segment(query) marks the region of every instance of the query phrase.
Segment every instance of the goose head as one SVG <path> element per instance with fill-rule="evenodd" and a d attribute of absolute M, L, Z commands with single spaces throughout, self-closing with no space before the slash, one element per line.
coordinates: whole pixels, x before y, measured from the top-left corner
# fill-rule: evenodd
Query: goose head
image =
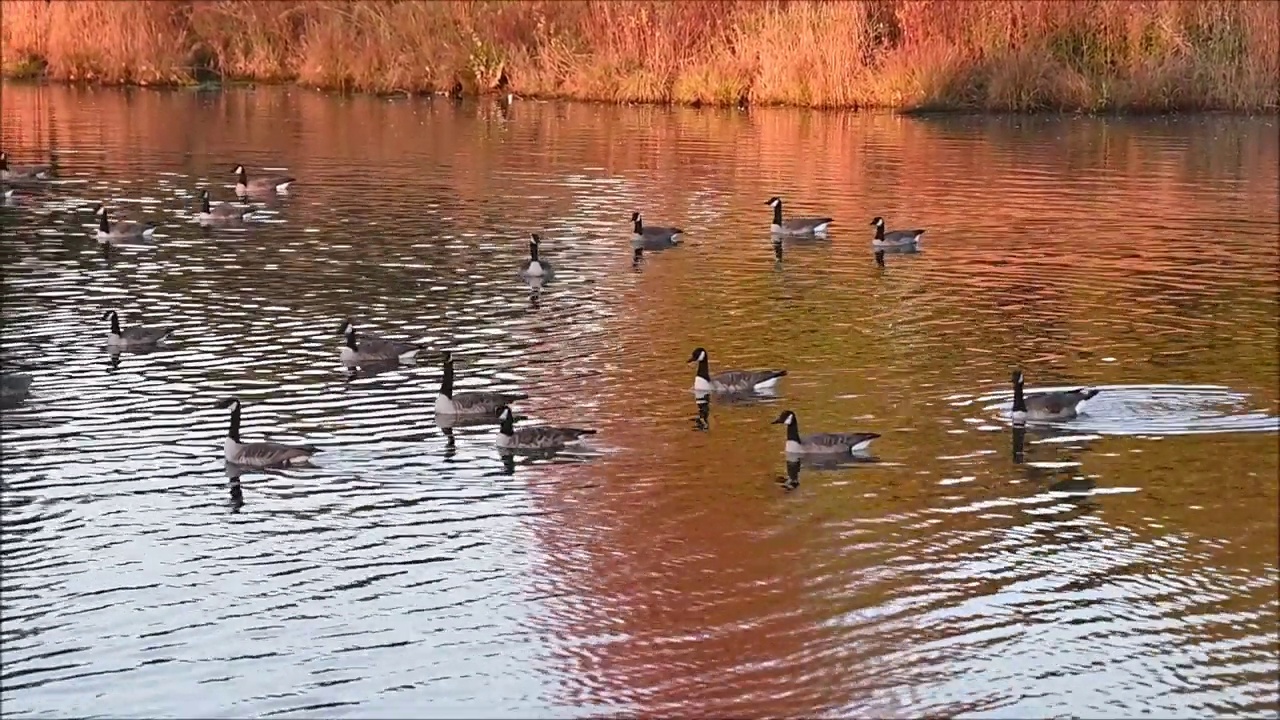
<path fill-rule="evenodd" d="M 789 410 L 785 410 L 770 424 L 781 424 L 790 425 L 794 424 L 796 420 L 796 416 L 794 412 Z"/>
<path fill-rule="evenodd" d="M 514 417 L 511 410 L 508 406 L 504 405 L 497 408 L 496 415 L 500 422 L 512 422 Z"/>
<path fill-rule="evenodd" d="M 232 174 L 237 175 L 241 175 L 245 173 L 245 169 L 244 169 L 243 165 L 238 165 L 233 169 Z"/>
<path fill-rule="evenodd" d="M 207 188 L 201 191 L 201 196 L 202 200 L 208 201 L 210 198 L 210 194 Z"/>
<path fill-rule="evenodd" d="M 631 216 L 631 220 L 633 223 L 641 221 L 641 214 L 637 211 L 633 211 Z"/>
<path fill-rule="evenodd" d="M 94 215 L 95 217 L 105 215 L 106 211 L 105 203 L 99 203 L 95 206 Z"/>
<path fill-rule="evenodd" d="M 775 207 L 781 204 L 781 197 L 774 196 L 769 199 L 765 204 L 769 206 Z"/>
<path fill-rule="evenodd" d="M 695 362 L 701 362 L 707 359 L 708 355 L 706 350 L 700 347 L 694 350 L 686 363 L 687 364 Z"/>
<path fill-rule="evenodd" d="M 338 335 L 345 335 L 348 328 L 353 328 L 354 324 L 350 318 L 345 318 L 342 322 L 338 330 Z"/>
<path fill-rule="evenodd" d="M 884 222 L 883 218 L 879 216 L 875 216 L 869 224 L 873 226 L 883 226 Z"/>
<path fill-rule="evenodd" d="M 237 397 L 232 396 L 224 399 L 218 403 L 217 408 L 222 409 L 232 408 L 239 409 L 241 403 L 240 402 Z"/>
<path fill-rule="evenodd" d="M 1021 387 L 1024 383 L 1024 376 L 1021 369 L 1015 369 L 1012 373 L 1011 378 L 1012 384 L 1016 387 Z"/>

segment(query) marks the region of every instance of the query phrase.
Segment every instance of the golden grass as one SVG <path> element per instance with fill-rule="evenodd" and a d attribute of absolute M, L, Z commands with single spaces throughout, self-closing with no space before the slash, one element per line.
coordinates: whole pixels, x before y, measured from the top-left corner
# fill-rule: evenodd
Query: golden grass
<path fill-rule="evenodd" d="M 1266 0 L 1178 2 L 1166 0 L 1024 0 L 791 2 L 610 0 L 399 2 L 394 0 L 332 1 L 151 0 L 144 2 L 0 0 L 0 62 L 5 75 L 107 83 L 182 84 L 209 78 L 295 82 L 319 88 L 378 92 L 509 91 L 522 95 L 610 101 L 979 110 L 1159 111 L 1205 109 L 1272 112 L 1280 108 L 1280 4 Z"/>

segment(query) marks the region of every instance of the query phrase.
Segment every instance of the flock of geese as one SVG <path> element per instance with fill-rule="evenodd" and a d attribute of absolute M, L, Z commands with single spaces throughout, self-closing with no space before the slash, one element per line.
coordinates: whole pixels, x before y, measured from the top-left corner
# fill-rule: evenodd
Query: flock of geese
<path fill-rule="evenodd" d="M 495 446 L 503 452 L 551 453 L 578 446 L 597 431 L 587 428 L 528 425 L 518 427 L 511 406 L 529 397 L 525 394 L 493 391 L 454 391 L 455 369 L 451 352 L 439 353 L 443 372 L 433 411 L 440 427 L 498 423 Z M 784 369 L 726 370 L 711 374 L 708 350 L 698 347 L 686 362 L 697 365 L 691 388 L 701 404 L 715 396 L 730 399 L 770 395 L 788 372 Z M 224 451 L 225 461 L 243 468 L 274 468 L 307 463 L 320 449 L 314 446 L 263 441 L 245 442 L 240 434 L 242 404 L 237 397 L 226 398 L 217 407 L 231 411 Z M 789 461 L 807 458 L 824 460 L 857 459 L 880 434 L 866 431 L 801 434 L 797 413 L 784 409 L 772 423 L 785 425 L 786 437 L 783 449 Z M 243 165 L 234 167 L 236 203 L 212 204 L 208 189 L 202 190 L 198 222 L 204 226 L 232 225 L 252 220 L 256 208 L 249 201 L 286 193 L 296 179 L 287 175 L 249 177 Z M 348 318 L 339 325 L 339 361 L 350 371 L 380 369 L 411 360 L 423 350 L 422 346 L 359 331 Z M 1011 418 L 1015 423 L 1073 418 L 1099 390 L 1087 386 L 1066 391 L 1026 393 L 1022 371 L 1012 372 L 1013 398 Z M 773 212 L 770 228 L 776 254 L 781 255 L 781 238 L 821 238 L 835 220 L 831 217 L 784 218 L 782 198 L 774 196 L 766 202 Z M 152 348 L 165 339 L 174 327 L 122 327 L 115 310 L 106 310 L 101 320 L 110 322 L 105 342 L 110 350 Z M 677 227 L 645 225 L 640 212 L 633 212 L 630 243 L 635 264 L 643 261 L 645 251 L 659 251 L 678 246 L 685 231 Z M 131 220 L 112 220 L 105 203 L 95 207 L 98 241 L 109 245 L 123 240 L 149 238 L 156 228 L 155 224 Z M 885 252 L 916 252 L 925 229 L 887 231 L 883 217 L 875 217 L 870 224 L 876 228 L 871 243 L 877 264 L 883 266 Z M 21 189 L 33 190 L 54 178 L 51 166 L 10 167 L 6 153 L 0 152 L 0 179 L 6 199 Z M 536 287 L 554 276 L 554 267 L 540 255 L 541 237 L 534 232 L 529 239 L 529 258 L 519 265 L 519 275 Z M 0 376 L 3 407 L 12 407 L 29 393 L 30 375 L 9 374 Z"/>

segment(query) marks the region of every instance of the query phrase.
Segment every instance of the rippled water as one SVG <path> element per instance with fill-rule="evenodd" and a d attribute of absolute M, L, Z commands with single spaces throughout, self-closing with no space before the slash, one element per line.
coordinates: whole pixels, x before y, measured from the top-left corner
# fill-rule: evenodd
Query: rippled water
<path fill-rule="evenodd" d="M 287 89 L 200 94 L 4 86 L 3 147 L 20 163 L 55 155 L 61 179 L 50 192 L 2 207 L 3 369 L 34 375 L 30 398 L 3 416 L 1 691 L 6 715 L 153 717 L 304 715 L 477 717 L 600 714 L 747 716 L 1272 716 L 1280 714 L 1277 570 L 1277 164 L 1276 118 L 1189 117 L 1152 120 L 910 118 L 778 110 L 742 112 L 334 97 Z M 525 420 L 598 428 L 593 456 L 503 459 L 492 447 L 493 426 L 438 429 L 432 415 L 440 348 L 455 351 L 460 386 L 521 390 Z M 200 187 L 229 200 L 235 164 L 286 169 L 301 180 L 247 229 L 205 231 L 193 222 Z M 324 448 L 310 468 L 236 474 L 221 459 L 227 416 L 213 405 L 230 393 L 243 398 L 245 438 L 309 442 Z M 867 430 L 881 433 L 871 460 L 839 468 L 786 464 L 776 415 L 793 408 L 804 431 Z M 698 407 L 685 360 L 696 345 L 708 348 L 713 368 L 786 367 L 776 399 Z M 1012 428 L 1002 419 L 1015 363 L 1033 388 L 1096 385 L 1104 390 L 1077 421 Z M 348 380 L 337 359 L 339 321 L 351 315 L 367 330 L 429 347 L 416 363 Z M 162 224 L 152 243 L 104 253 L 92 236 L 98 201 Z M 791 213 L 836 216 L 829 241 L 787 241 L 775 260 L 764 200 L 778 193 Z M 118 309 L 124 324 L 174 325 L 170 344 L 152 353 L 110 355 L 103 345 L 105 309 Z M 627 240 L 630 211 L 686 229 L 687 244 L 632 265 Z M 921 253 L 871 260 L 871 216 L 927 230 Z M 516 275 L 533 230 L 557 277 L 535 294 Z"/>

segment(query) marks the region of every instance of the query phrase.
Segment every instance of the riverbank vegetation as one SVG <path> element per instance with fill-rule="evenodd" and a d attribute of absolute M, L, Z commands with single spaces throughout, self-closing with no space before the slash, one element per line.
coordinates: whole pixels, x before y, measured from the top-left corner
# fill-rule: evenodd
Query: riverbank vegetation
<path fill-rule="evenodd" d="M 667 102 L 697 104 L 781 104 L 814 107 L 866 107 L 926 110 L 1153 112 L 1180 110 L 1277 111 L 1280 107 L 1280 4 L 1267 0 L 1140 1 L 870 0 L 859 2 L 760 2 L 753 0 L 456 2 L 157 0 L 130 2 L 78 0 L 1 0 L 0 64 L 6 76 L 118 84 L 192 84 L 210 79 L 297 83 L 318 88 L 376 92 L 512 92 L 518 95 L 623 102 Z"/>

